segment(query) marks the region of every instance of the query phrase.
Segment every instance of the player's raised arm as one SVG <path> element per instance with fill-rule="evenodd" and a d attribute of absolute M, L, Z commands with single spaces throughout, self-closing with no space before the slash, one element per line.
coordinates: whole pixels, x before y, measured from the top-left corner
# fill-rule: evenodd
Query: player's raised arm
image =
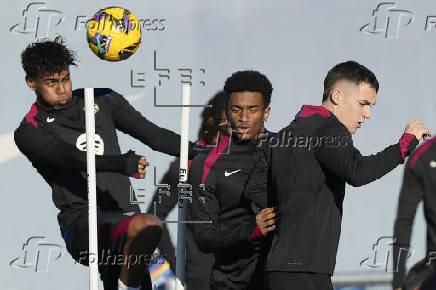
<path fill-rule="evenodd" d="M 383 176 L 400 164 L 404 163 L 405 157 L 411 153 L 418 144 L 418 140 L 415 135 L 408 132 L 421 132 L 417 137 L 422 138 L 422 134 L 429 131 L 422 128 L 415 128 L 414 131 L 408 130 L 403 134 L 398 143 L 387 147 L 383 150 L 373 155 L 364 156 L 354 147 L 353 142 L 345 127 L 340 124 L 331 125 L 327 124 L 321 131 L 321 135 L 326 137 L 325 141 L 316 148 L 316 157 L 322 164 L 331 170 L 336 174 L 343 177 L 349 185 L 357 186 L 361 186 L 371 182 Z M 333 138 L 337 140 L 335 143 L 329 142 L 327 138 Z"/>
<path fill-rule="evenodd" d="M 180 156 L 180 135 L 177 134 L 167 129 L 158 126 L 148 120 L 139 112 L 134 109 L 123 96 L 113 91 L 110 91 L 110 102 L 113 118 L 117 129 L 139 140 L 150 147 L 151 149 L 174 156 Z M 193 144 L 190 142 L 190 156 L 193 157 Z"/>

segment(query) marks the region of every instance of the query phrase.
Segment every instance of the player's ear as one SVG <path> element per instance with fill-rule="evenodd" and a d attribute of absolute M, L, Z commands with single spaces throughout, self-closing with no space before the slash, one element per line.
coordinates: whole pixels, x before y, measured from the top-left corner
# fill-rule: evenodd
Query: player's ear
<path fill-rule="evenodd" d="M 26 76 L 25 80 L 28 86 L 31 90 L 35 91 L 36 85 L 35 86 L 35 81 L 31 78 L 27 76 Z"/>
<path fill-rule="evenodd" d="M 213 117 L 209 117 L 207 121 L 208 128 L 209 127 L 213 127 L 214 125 L 214 121 L 215 121 Z"/>
<path fill-rule="evenodd" d="M 341 89 L 342 88 L 336 87 L 332 90 L 330 97 L 331 102 L 336 105 L 340 103 L 341 99 L 342 92 Z"/>
<path fill-rule="evenodd" d="M 268 105 L 264 110 L 263 120 L 265 123 L 268 119 L 271 109 L 270 105 L 269 107 Z"/>

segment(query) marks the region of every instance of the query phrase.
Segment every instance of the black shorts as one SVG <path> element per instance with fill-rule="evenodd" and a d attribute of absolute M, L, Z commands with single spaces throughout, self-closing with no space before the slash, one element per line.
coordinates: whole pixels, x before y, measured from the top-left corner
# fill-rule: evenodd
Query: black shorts
<path fill-rule="evenodd" d="M 97 221 L 98 227 L 99 267 L 100 277 L 104 284 L 106 289 L 117 289 L 117 284 L 123 263 L 133 262 L 125 259 L 123 253 L 123 249 L 127 239 L 127 231 L 130 221 L 138 214 L 130 213 L 124 213 L 120 211 L 98 211 Z M 88 249 L 89 245 L 88 232 L 88 212 L 86 211 L 78 218 L 68 226 L 62 234 L 68 251 L 75 261 L 84 265 L 88 265 Z M 149 276 L 144 280 L 150 280 Z"/>
<path fill-rule="evenodd" d="M 267 276 L 269 289 L 270 290 L 330 290 L 334 290 L 331 280 L 331 276 L 327 274 L 323 274 L 300 272 L 268 272 Z"/>
<path fill-rule="evenodd" d="M 106 264 L 111 263 L 110 258 L 123 254 L 123 249 L 127 239 L 127 230 L 130 222 L 136 214 L 129 213 L 126 215 L 119 211 L 98 211 L 97 221 L 98 227 L 99 264 Z M 84 212 L 81 216 L 68 226 L 66 230 L 62 233 L 68 252 L 70 253 L 74 260 L 83 265 L 88 265 L 88 248 L 89 244 L 88 233 L 88 212 Z"/>

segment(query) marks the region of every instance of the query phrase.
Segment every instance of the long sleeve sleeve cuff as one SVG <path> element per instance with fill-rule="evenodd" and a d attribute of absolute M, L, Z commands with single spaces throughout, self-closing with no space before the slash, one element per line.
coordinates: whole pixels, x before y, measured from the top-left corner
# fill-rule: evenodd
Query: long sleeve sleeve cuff
<path fill-rule="evenodd" d="M 415 135 L 408 133 L 403 133 L 399 141 L 400 146 L 401 150 L 401 154 L 404 162 L 405 157 L 409 155 L 416 147 L 419 143 L 418 139 L 415 136 Z"/>
<path fill-rule="evenodd" d="M 266 235 L 267 234 L 264 234 L 261 230 L 259 225 L 258 224 L 250 236 L 250 242 L 252 242 Z"/>

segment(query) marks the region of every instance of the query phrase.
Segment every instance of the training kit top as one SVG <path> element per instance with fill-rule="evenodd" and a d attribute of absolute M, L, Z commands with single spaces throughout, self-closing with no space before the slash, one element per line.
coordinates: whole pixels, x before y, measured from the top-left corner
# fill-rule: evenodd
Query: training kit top
<path fill-rule="evenodd" d="M 85 114 L 84 109 L 84 89 L 74 90 L 72 98 L 63 110 L 55 110 L 43 101 L 36 101 L 15 132 L 14 138 L 19 149 L 26 156 L 52 189 L 52 198 L 56 207 L 60 210 L 58 220 L 62 234 L 71 223 L 88 209 L 87 188 L 87 171 Z M 162 152 L 172 155 L 178 155 L 180 148 L 180 136 L 166 129 L 161 128 L 146 119 L 129 104 L 121 95 L 110 89 L 94 89 L 96 173 L 97 205 L 101 211 L 121 211 L 127 215 L 140 212 L 139 205 L 131 203 L 132 193 L 129 176 L 138 177 L 138 164 L 140 156 L 131 151 L 121 155 L 116 130 L 117 129 L 139 140 L 153 149 Z"/>
<path fill-rule="evenodd" d="M 408 160 L 404 170 L 404 177 L 399 199 L 397 214 L 394 229 L 394 255 L 393 284 L 394 288 L 399 288 L 404 281 L 406 261 L 413 253 L 410 249 L 410 244 L 412 227 L 418 204 L 422 199 L 424 207 L 424 214 L 427 224 L 427 232 L 426 239 L 427 251 L 426 256 L 427 262 L 435 262 L 436 258 L 436 138 L 432 138 L 417 149 Z"/>
<path fill-rule="evenodd" d="M 193 199 L 189 212 L 189 219 L 197 223 L 188 225 L 193 231 L 196 243 L 201 251 L 214 253 L 215 261 L 212 269 L 210 285 L 212 289 L 247 289 L 253 278 L 255 272 L 263 270 L 259 262 L 263 245 L 261 238 L 257 239 L 256 233 L 260 235 L 257 230 L 256 215 L 261 208 L 265 208 L 267 204 L 267 198 L 264 191 L 261 196 L 252 196 L 246 192 L 246 184 L 254 164 L 259 157 L 258 142 L 254 140 L 244 141 L 225 136 L 209 154 L 202 153 L 197 155 L 191 165 L 189 176 L 192 186 Z"/>
<path fill-rule="evenodd" d="M 277 206 L 277 225 L 268 255 L 266 271 L 304 272 L 320 273 L 332 275 L 335 267 L 337 250 L 341 231 L 341 223 L 345 190 L 345 183 L 355 186 L 361 186 L 380 178 L 403 162 L 405 157 L 416 147 L 418 141 L 413 134 L 403 134 L 399 142 L 374 155 L 364 156 L 353 146 L 353 142 L 347 128 L 325 107 L 304 105 L 290 125 L 282 129 L 264 148 L 266 162 L 269 166 L 268 179 L 268 195 L 272 206 Z M 256 172 L 257 165 L 252 171 Z"/>

